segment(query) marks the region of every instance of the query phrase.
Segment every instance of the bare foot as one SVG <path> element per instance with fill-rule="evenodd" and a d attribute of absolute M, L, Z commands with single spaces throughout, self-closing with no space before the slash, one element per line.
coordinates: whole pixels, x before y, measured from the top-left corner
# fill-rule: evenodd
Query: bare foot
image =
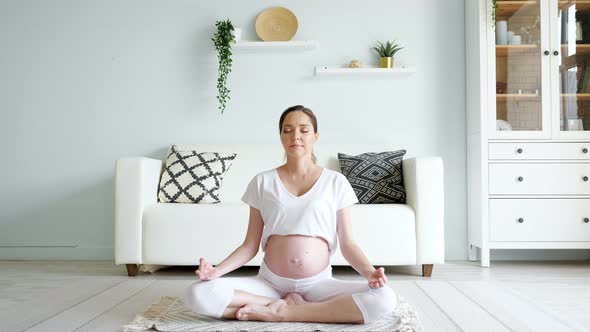
<path fill-rule="evenodd" d="M 284 299 L 287 303 L 289 305 L 293 305 L 293 304 L 297 305 L 306 303 L 308 302 L 304 300 L 302 296 L 297 293 L 288 293 L 285 297 Z"/>
<path fill-rule="evenodd" d="M 285 318 L 282 315 L 283 309 L 288 305 L 286 301 L 281 299 L 278 299 L 265 306 L 256 304 L 249 304 L 244 306 L 237 310 L 235 315 L 236 319 L 240 320 L 255 321 L 267 321 L 271 322 L 276 321 L 281 321 Z"/>

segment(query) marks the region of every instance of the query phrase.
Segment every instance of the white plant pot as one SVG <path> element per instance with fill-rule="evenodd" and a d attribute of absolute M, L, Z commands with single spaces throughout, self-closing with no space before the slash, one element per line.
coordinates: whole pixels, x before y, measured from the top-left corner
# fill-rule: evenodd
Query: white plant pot
<path fill-rule="evenodd" d="M 233 34 L 234 36 L 235 41 L 237 42 L 241 40 L 241 32 L 242 32 L 240 28 L 234 28 Z"/>

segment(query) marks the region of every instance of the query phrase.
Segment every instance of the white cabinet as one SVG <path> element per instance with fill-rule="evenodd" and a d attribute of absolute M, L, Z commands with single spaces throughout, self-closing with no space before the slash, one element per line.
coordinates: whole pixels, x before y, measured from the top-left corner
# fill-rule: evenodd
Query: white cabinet
<path fill-rule="evenodd" d="M 590 249 L 590 57 L 590 1 L 560 0 L 514 1 L 496 0 L 495 22 L 492 0 L 466 1 L 466 23 L 468 178 L 469 258 L 475 260 L 479 251 L 482 266 L 489 266 L 491 249 Z"/>

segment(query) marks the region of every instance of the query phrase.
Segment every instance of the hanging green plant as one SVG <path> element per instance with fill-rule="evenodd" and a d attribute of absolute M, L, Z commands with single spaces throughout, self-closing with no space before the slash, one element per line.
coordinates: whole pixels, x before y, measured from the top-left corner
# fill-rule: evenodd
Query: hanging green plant
<path fill-rule="evenodd" d="M 491 11 L 492 23 L 493 29 L 495 32 L 496 23 L 496 19 L 497 5 L 496 0 L 491 0 L 492 6 Z"/>
<path fill-rule="evenodd" d="M 219 104 L 219 108 L 222 114 L 226 108 L 227 102 L 230 98 L 230 91 L 227 87 L 227 81 L 228 75 L 231 71 L 232 63 L 232 55 L 231 44 L 235 41 L 233 32 L 234 28 L 230 20 L 228 19 L 225 21 L 216 21 L 216 31 L 214 34 L 214 38 L 212 38 L 218 58 L 218 72 L 217 87 L 218 93 L 217 97 Z"/>

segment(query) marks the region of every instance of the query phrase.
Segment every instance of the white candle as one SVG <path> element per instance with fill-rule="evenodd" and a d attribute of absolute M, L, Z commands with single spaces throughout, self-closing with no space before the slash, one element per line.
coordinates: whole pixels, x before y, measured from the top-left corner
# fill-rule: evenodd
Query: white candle
<path fill-rule="evenodd" d="M 508 44 L 507 33 L 507 21 L 500 21 L 496 22 L 496 44 L 501 45 L 503 45 Z"/>

